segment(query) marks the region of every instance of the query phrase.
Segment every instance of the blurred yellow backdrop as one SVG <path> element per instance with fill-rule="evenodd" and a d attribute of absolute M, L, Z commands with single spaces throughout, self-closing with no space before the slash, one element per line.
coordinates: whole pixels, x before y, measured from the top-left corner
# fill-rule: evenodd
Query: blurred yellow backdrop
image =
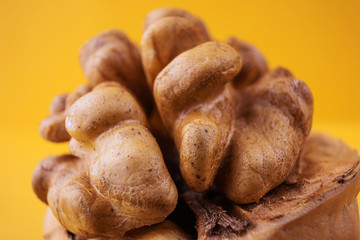
<path fill-rule="evenodd" d="M 0 239 L 41 239 L 41 230 L 45 206 L 32 193 L 30 184 L 32 172 L 39 160 L 47 155 L 65 152 L 67 148 L 66 144 L 57 145 L 43 141 L 37 133 L 38 122 L 48 114 L 48 107 L 51 100 L 56 94 L 73 90 L 78 85 L 86 81 L 81 71 L 78 59 L 78 50 L 87 39 L 107 29 L 116 28 L 124 30 L 133 41 L 139 43 L 142 35 L 142 22 L 147 12 L 158 7 L 171 6 L 184 8 L 201 17 L 206 22 L 212 36 L 222 41 L 231 34 L 255 44 L 264 54 L 272 67 L 280 65 L 289 68 L 299 78 L 303 79 L 311 88 L 315 99 L 314 129 L 325 131 L 336 137 L 342 137 L 351 147 L 360 149 L 360 80 L 358 76 L 360 49 L 360 0 L 339 1 L 319 0 L 290 1 L 286 0 L 219 1 L 189 0 L 176 1 L 146 0 L 123 1 L 57 0 L 52 1 L 44 0 L 23 1 L 15 0 L 0 0 L 0 104 L 1 109 L 0 122 L 0 195 Z"/>

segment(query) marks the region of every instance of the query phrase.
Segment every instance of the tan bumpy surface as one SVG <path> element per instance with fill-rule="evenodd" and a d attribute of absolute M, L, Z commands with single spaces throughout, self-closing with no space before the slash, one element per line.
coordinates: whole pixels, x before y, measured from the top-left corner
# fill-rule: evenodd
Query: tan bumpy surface
<path fill-rule="evenodd" d="M 71 137 L 67 132 L 65 128 L 65 120 L 67 111 L 74 102 L 79 98 L 90 91 L 99 84 L 108 81 L 114 81 L 119 83 L 133 93 L 148 115 L 152 109 L 153 102 L 151 94 L 147 86 L 144 72 L 142 66 L 140 54 L 136 47 L 127 37 L 124 33 L 118 30 L 109 30 L 97 35 L 85 43 L 80 50 L 80 60 L 84 73 L 88 80 L 88 85 L 81 86 L 69 94 L 62 94 L 54 98 L 50 106 L 50 116 L 46 117 L 39 125 L 39 133 L 46 140 L 54 142 L 62 142 L 69 141 Z"/>
<path fill-rule="evenodd" d="M 190 236 L 180 229 L 177 225 L 170 221 L 166 220 L 161 223 L 152 225 L 133 230 L 129 232 L 123 237 L 108 238 L 104 237 L 87 239 L 74 234 L 68 231 L 62 226 L 51 212 L 50 207 L 46 211 L 44 224 L 43 231 L 43 238 L 46 240 L 188 240 L 192 239 Z"/>
<path fill-rule="evenodd" d="M 62 94 L 55 97 L 52 102 L 50 106 L 50 111 L 51 115 L 42 120 L 39 126 L 39 132 L 41 136 L 45 139 L 49 141 L 56 142 L 62 142 L 69 141 L 71 137 L 66 130 L 65 125 L 65 120 L 67 111 L 74 102 L 79 98 L 85 94 L 91 91 L 91 88 L 87 86 L 80 86 L 73 92 L 69 94 Z"/>
<path fill-rule="evenodd" d="M 158 20 L 149 26 L 144 33 L 142 37 L 141 48 L 142 63 L 143 63 L 148 83 L 148 84 L 152 90 L 154 81 L 159 72 L 174 58 L 181 53 L 196 46 L 197 45 L 210 40 L 207 35 L 200 31 L 194 23 L 186 18 L 180 17 L 166 17 Z"/>
<path fill-rule="evenodd" d="M 180 169 L 183 177 L 189 187 L 196 191 L 203 191 L 209 189 L 213 181 L 230 138 L 232 122 L 232 97 L 228 83 L 239 73 L 241 66 L 241 58 L 234 49 L 225 44 L 217 42 L 208 42 L 197 46 L 179 55 L 164 68 L 156 78 L 154 88 L 154 97 L 162 120 L 174 139 L 180 155 Z"/>
<path fill-rule="evenodd" d="M 258 202 L 245 205 L 236 205 L 224 199 L 219 195 L 207 195 L 195 194 L 191 192 L 185 193 L 184 197 L 191 208 L 197 216 L 198 239 L 242 239 L 246 240 L 319 239 L 355 240 L 359 239 L 359 223 L 358 208 L 356 197 L 360 189 L 359 162 L 359 156 L 357 152 L 351 149 L 343 142 L 322 134 L 311 134 L 304 144 L 296 165 L 288 180 L 267 194 Z"/>
<path fill-rule="evenodd" d="M 250 44 L 240 40 L 234 37 L 229 37 L 226 42 L 236 50 L 240 55 L 243 62 L 242 70 L 240 72 L 234 79 L 233 82 L 234 87 L 238 89 L 253 83 L 259 79 L 267 72 L 268 68 L 267 63 L 260 51 Z"/>
<path fill-rule="evenodd" d="M 162 18 L 169 17 L 181 17 L 186 19 L 194 23 L 201 33 L 203 35 L 208 37 L 206 38 L 210 38 L 209 35 L 208 31 L 205 25 L 202 20 L 188 12 L 182 9 L 177 8 L 173 8 L 167 7 L 169 8 L 162 8 L 156 9 L 150 12 L 145 18 L 143 27 L 145 31 L 152 23 L 153 23 Z"/>
<path fill-rule="evenodd" d="M 262 196 L 285 180 L 293 167 L 302 145 L 311 128 L 312 123 L 313 101 L 311 92 L 304 82 L 295 78 L 288 70 L 278 68 L 265 74 L 268 70 L 266 60 L 256 48 L 233 37 L 228 39 L 228 44 L 206 40 L 207 34 L 200 35 L 197 26 L 189 15 L 178 15 L 167 9 L 160 9 L 150 13 L 145 21 L 145 30 L 142 41 L 141 55 L 149 86 L 152 89 L 158 112 L 153 110 L 152 118 L 156 131 L 166 136 L 160 129 L 163 124 L 170 137 L 174 139 L 179 155 L 179 165 L 182 177 L 189 188 L 194 191 L 201 192 L 210 189 L 217 174 L 217 183 L 229 199 L 238 203 L 247 203 L 259 200 Z M 221 172 L 218 168 L 223 165 Z"/>
<path fill-rule="evenodd" d="M 80 240 L 181 239 L 242 239 L 246 240 L 325 239 L 355 240 L 360 238 L 358 207 L 356 197 L 360 190 L 359 155 L 344 143 L 323 134 L 311 133 L 313 112 L 313 96 L 308 86 L 283 67 L 269 69 L 266 60 L 259 50 L 247 42 L 231 37 L 224 42 L 212 39 L 203 21 L 185 10 L 174 8 L 160 8 L 149 13 L 145 18 L 140 50 L 121 30 L 108 30 L 87 41 L 80 50 L 80 62 L 88 83 L 70 93 L 56 96 L 50 106 L 50 115 L 40 123 L 39 132 L 44 139 L 54 142 L 68 141 L 70 154 L 49 157 L 40 162 L 34 172 L 32 180 L 33 189 L 39 199 L 48 205 L 43 234 L 46 240 Z"/>
<path fill-rule="evenodd" d="M 81 158 L 69 155 L 49 158 L 40 163 L 33 176 L 33 188 L 38 197 L 49 205 L 57 219 L 71 232 L 84 237 L 118 237 L 135 228 L 162 222 L 175 208 L 177 201 L 177 191 L 163 160 L 162 154 L 154 138 L 146 127 L 147 123 L 145 114 L 133 96 L 117 84 L 104 84 L 81 98 L 73 104 L 68 113 L 65 126 L 72 137 L 69 147 L 72 153 Z"/>
<path fill-rule="evenodd" d="M 236 118 L 231 142 L 222 168 L 218 175 L 218 185 L 229 199 L 237 203 L 250 203 L 258 200 L 269 191 L 284 181 L 294 166 L 302 145 L 309 133 L 312 125 L 313 101 L 311 91 L 304 82 L 293 77 L 290 72 L 282 68 L 277 68 L 269 72 L 256 83 L 237 93 Z"/>
<path fill-rule="evenodd" d="M 118 82 L 124 86 L 136 96 L 140 103 L 144 106 L 144 110 L 147 112 L 151 109 L 152 99 L 149 89 L 147 87 L 146 80 L 142 66 L 140 54 L 137 48 L 128 38 L 125 33 L 119 30 L 109 30 L 98 35 L 87 41 L 82 47 L 80 51 L 80 61 L 85 75 L 88 80 L 91 87 L 93 87 L 105 81 L 113 81 Z"/>

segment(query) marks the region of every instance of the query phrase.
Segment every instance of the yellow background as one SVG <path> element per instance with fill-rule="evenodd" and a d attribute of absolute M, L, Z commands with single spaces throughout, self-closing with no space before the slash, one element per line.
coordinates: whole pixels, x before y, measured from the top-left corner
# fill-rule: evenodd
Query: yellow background
<path fill-rule="evenodd" d="M 232 1 L 227 0 L 215 1 L 201 1 L 197 0 L 169 1 L 151 0 L 103 1 L 67 0 L 58 1 L 41 0 L 24 1 L 12 0 L 0 0 L 0 161 L 0 239 L 41 239 L 42 220 L 45 207 L 33 194 L 31 188 L 31 174 L 36 165 L 44 156 L 64 152 L 67 148 L 65 144 L 57 145 L 43 141 L 37 133 L 38 122 L 48 114 L 48 107 L 51 100 L 56 94 L 73 90 L 78 85 L 86 81 L 81 71 L 78 59 L 78 50 L 87 39 L 107 29 L 116 28 L 124 30 L 133 41 L 139 43 L 142 35 L 142 22 L 147 12 L 157 7 L 168 6 L 182 7 L 201 17 L 206 23 L 212 35 L 221 41 L 231 34 L 255 44 L 265 55 L 271 67 L 280 65 L 289 68 L 299 78 L 303 79 L 311 88 L 315 99 L 315 109 L 313 129 L 325 131 L 336 137 L 342 137 L 351 147 L 360 149 L 360 80 L 359 76 L 360 50 L 360 1 L 305 0 L 301 1 L 278 0 Z"/>

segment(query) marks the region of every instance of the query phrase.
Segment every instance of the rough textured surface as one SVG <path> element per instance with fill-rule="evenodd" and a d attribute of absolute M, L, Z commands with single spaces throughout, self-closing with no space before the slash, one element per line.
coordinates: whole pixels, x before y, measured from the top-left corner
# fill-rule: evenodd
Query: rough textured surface
<path fill-rule="evenodd" d="M 66 127 L 72 137 L 69 148 L 73 154 L 79 156 L 82 160 L 72 157 L 68 161 L 58 162 L 64 157 L 56 157 L 46 160 L 40 164 L 34 174 L 33 182 L 34 190 L 40 198 L 49 205 L 55 216 L 69 231 L 84 237 L 119 237 L 132 229 L 161 222 L 174 210 L 177 202 L 177 190 L 166 167 L 160 150 L 155 140 L 146 127 L 147 123 L 145 114 L 133 96 L 120 86 L 111 86 L 104 84 L 81 98 L 72 105 L 66 120 Z M 78 167 L 79 171 L 72 170 L 71 164 L 78 166 L 81 162 L 83 167 Z M 49 164 L 54 167 L 43 167 Z"/>
<path fill-rule="evenodd" d="M 258 80 L 267 68 L 265 61 L 255 49 L 232 38 L 230 41 L 238 52 L 248 59 L 244 74 L 239 73 L 242 62 L 238 54 L 226 44 L 214 42 L 203 43 L 182 53 L 173 59 L 156 77 L 153 90 L 155 100 L 162 122 L 174 140 L 180 156 L 179 164 L 181 173 L 187 185 L 194 191 L 204 191 L 210 188 L 217 172 L 224 158 L 224 165 L 218 175 L 218 184 L 229 199 L 238 203 L 247 203 L 257 201 L 269 191 L 280 184 L 287 177 L 294 165 L 302 144 L 310 131 L 312 123 L 313 101 L 311 93 L 307 86 L 301 81 L 294 78 L 287 70 L 279 68 L 271 71 Z M 171 18 L 162 18 L 153 24 L 171 20 Z"/>
<path fill-rule="evenodd" d="M 45 215 L 43 230 L 43 236 L 44 240 L 86 240 L 86 239 L 75 235 L 66 230 L 58 221 L 52 213 L 50 208 L 47 208 Z"/>
<path fill-rule="evenodd" d="M 183 11 L 174 11 L 170 9 L 162 9 L 149 15 L 152 20 L 150 26 L 145 29 L 141 43 L 141 55 L 144 69 L 150 89 L 152 90 L 154 81 L 159 72 L 178 55 L 183 52 L 196 46 L 210 39 L 205 28 L 199 28 L 199 21 L 192 17 L 189 18 L 190 14 L 178 14 Z M 178 187 L 181 187 L 182 181 L 180 174 L 178 156 L 177 151 L 172 139 L 164 126 L 156 106 L 154 106 L 149 117 L 149 121 L 151 126 L 151 131 L 156 138 L 162 150 L 166 164 Z M 174 12 L 174 16 L 170 15 Z"/>
<path fill-rule="evenodd" d="M 35 170 L 32 181 L 34 193 L 49 206 L 44 227 L 44 239 L 51 240 L 189 239 L 198 235 L 199 239 L 246 239 L 250 240 L 291 239 L 359 239 L 359 221 L 356 197 L 360 189 L 359 156 L 343 143 L 319 134 L 308 135 L 312 125 L 313 102 L 312 95 L 306 84 L 296 78 L 286 69 L 280 68 L 269 71 L 266 61 L 260 52 L 249 44 L 232 37 L 226 43 L 212 42 L 205 26 L 200 19 L 183 10 L 174 8 L 161 8 L 149 13 L 144 22 L 144 34 L 141 44 L 141 54 L 123 32 L 116 30 L 107 31 L 86 42 L 80 52 L 80 61 L 89 83 L 70 94 L 62 94 L 55 98 L 50 107 L 51 115 L 40 124 L 39 131 L 45 139 L 55 142 L 70 140 L 69 148 L 72 155 L 53 156 L 43 160 Z M 156 106 L 151 95 L 153 90 Z"/>
<path fill-rule="evenodd" d="M 56 142 L 62 142 L 70 140 L 70 136 L 67 132 L 65 128 L 65 121 L 66 113 L 70 106 L 79 98 L 90 91 L 91 91 L 91 88 L 87 86 L 80 86 L 73 92 L 69 94 L 62 94 L 54 98 L 50 106 L 50 111 L 51 115 L 47 117 L 40 123 L 39 128 L 39 132 L 41 136 L 45 139 L 49 141 Z"/>
<path fill-rule="evenodd" d="M 50 113 L 53 114 L 54 114 L 65 111 L 66 107 L 66 100 L 68 96 L 68 94 L 61 94 L 57 96 L 53 99 L 53 100 L 50 106 Z"/>
<path fill-rule="evenodd" d="M 136 47 L 127 37 L 124 33 L 118 30 L 109 30 L 98 35 L 86 42 L 82 47 L 80 51 L 80 60 L 82 67 L 91 87 L 94 87 L 98 84 L 105 81 L 115 81 L 120 83 L 134 94 L 145 109 L 146 112 L 149 113 L 152 105 L 152 99 L 151 94 L 147 85 L 146 80 L 142 66 L 140 54 Z"/>
<path fill-rule="evenodd" d="M 205 198 L 203 194 L 191 192 L 187 192 L 182 196 L 185 200 L 191 209 L 194 213 L 197 219 L 197 229 L 199 238 L 214 237 L 214 238 L 219 237 L 219 239 L 227 239 L 237 237 L 243 235 L 249 229 L 254 226 L 250 222 L 245 219 L 240 219 L 235 215 L 233 215 L 225 210 L 224 209 L 219 202 L 212 203 L 212 202 Z M 221 194 L 217 196 L 221 198 Z"/>
<path fill-rule="evenodd" d="M 356 197 L 360 189 L 359 158 L 357 152 L 351 149 L 342 141 L 333 139 L 323 134 L 312 134 L 306 141 L 301 151 L 296 167 L 290 176 L 288 180 L 267 194 L 258 202 L 245 205 L 237 205 L 221 197 L 218 193 L 209 194 L 188 193 L 183 196 L 197 217 L 198 239 L 242 239 L 251 240 L 290 239 L 359 239 L 359 218 Z"/>
<path fill-rule="evenodd" d="M 159 8 L 149 12 L 144 21 L 144 30 L 145 30 L 153 23 L 162 18 L 169 17 L 180 17 L 185 18 L 194 23 L 201 32 L 202 35 L 207 36 L 209 36 L 206 38 L 210 38 L 207 30 L 205 25 L 202 21 L 202 20 L 194 16 L 190 13 L 182 9 L 176 8 Z"/>
<path fill-rule="evenodd" d="M 130 239 L 139 240 L 188 240 L 193 239 L 188 235 L 181 230 L 177 225 L 172 222 L 168 220 L 165 221 L 159 224 L 154 225 L 147 227 L 143 227 L 132 231 L 126 234 L 125 239 L 126 240 L 132 240 Z"/>
<path fill-rule="evenodd" d="M 255 84 L 249 86 L 242 91 L 238 92 L 236 103 L 236 118 L 234 132 L 222 168 L 218 175 L 217 184 L 229 199 L 237 203 L 250 203 L 258 200 L 269 191 L 285 180 L 294 166 L 302 145 L 309 133 L 312 125 L 313 101 L 311 92 L 305 83 L 293 77 L 288 70 L 278 68 L 269 72 Z"/>
<path fill-rule="evenodd" d="M 236 50 L 240 55 L 243 62 L 242 68 L 239 74 L 234 78 L 233 83 L 234 87 L 238 89 L 242 88 L 257 81 L 259 79 L 267 72 L 268 68 L 266 61 L 264 57 L 255 47 L 250 44 L 240 40 L 234 37 L 229 37 L 226 42 Z"/>
<path fill-rule="evenodd" d="M 87 239 L 74 234 L 66 230 L 57 220 L 54 216 L 49 207 L 46 212 L 45 217 L 43 232 L 43 236 L 45 240 L 188 240 L 193 239 L 185 233 L 175 224 L 171 221 L 167 220 L 159 224 L 144 227 L 130 231 L 125 236 L 121 237 L 110 238 L 104 237 Z"/>
<path fill-rule="evenodd" d="M 65 129 L 65 120 L 67 109 L 79 98 L 90 91 L 97 85 L 103 82 L 110 81 L 115 81 L 121 84 L 133 93 L 141 103 L 147 114 L 152 110 L 153 100 L 149 89 L 147 86 L 146 80 L 142 66 L 140 54 L 138 50 L 134 44 L 130 42 L 126 35 L 120 31 L 116 30 L 109 30 L 87 41 L 82 47 L 80 53 L 80 60 L 85 74 L 88 79 L 89 86 L 81 86 L 72 93 L 67 95 L 63 94 L 55 97 L 50 107 L 51 115 L 43 120 L 40 124 L 39 129 L 40 135 L 45 139 L 54 142 L 62 142 L 70 140 L 70 136 Z"/>
<path fill-rule="evenodd" d="M 204 191 L 210 187 L 214 179 L 230 137 L 232 122 L 232 96 L 227 84 L 237 75 L 241 67 L 241 59 L 235 50 L 226 44 L 215 42 L 208 42 L 199 45 L 179 55 L 164 68 L 156 78 L 154 86 L 154 97 L 162 120 L 174 139 L 180 156 L 180 170 L 185 181 L 190 188 L 195 191 Z"/>
<path fill-rule="evenodd" d="M 153 84 L 156 77 L 161 70 L 174 58 L 179 54 L 197 45 L 210 40 L 208 35 L 199 30 L 198 26 L 193 22 L 186 18 L 180 17 L 166 17 L 158 20 L 151 24 L 145 31 L 142 37 L 141 46 L 141 53 L 142 61 L 148 84 L 151 89 L 153 88 Z"/>

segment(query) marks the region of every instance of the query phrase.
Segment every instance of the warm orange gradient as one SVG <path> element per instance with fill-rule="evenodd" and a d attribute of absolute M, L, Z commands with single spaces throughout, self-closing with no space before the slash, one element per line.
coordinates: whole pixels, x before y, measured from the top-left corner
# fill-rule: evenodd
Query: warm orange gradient
<path fill-rule="evenodd" d="M 49 0 L 20 1 L 16 0 L 0 0 L 0 154 L 0 239 L 40 239 L 45 205 L 38 200 L 31 190 L 31 177 L 33 169 L 40 160 L 47 155 L 66 152 L 67 146 L 48 143 L 41 139 L 37 132 L 38 122 L 47 115 L 50 101 L 57 94 L 73 90 L 78 85 L 86 81 L 81 71 L 78 59 L 78 50 L 87 39 L 107 29 L 116 28 L 124 30 L 134 42 L 139 43 L 142 35 L 142 22 L 147 12 L 158 7 L 171 6 L 184 8 L 201 17 L 207 24 L 213 37 L 222 41 L 231 34 L 255 44 L 265 54 L 272 68 L 279 65 L 289 68 L 298 77 L 304 80 L 312 90 L 315 102 L 314 129 L 327 132 L 336 137 L 344 139 L 351 147 L 360 149 L 360 81 L 359 77 L 360 35 L 360 4 L 359 0 L 337 1 L 322 0 L 314 1 L 307 0 L 301 1 L 273 0 L 235 1 L 224 0 L 220 1 L 188 0 L 177 1 L 117 0 L 92 1 L 88 0 Z"/>

